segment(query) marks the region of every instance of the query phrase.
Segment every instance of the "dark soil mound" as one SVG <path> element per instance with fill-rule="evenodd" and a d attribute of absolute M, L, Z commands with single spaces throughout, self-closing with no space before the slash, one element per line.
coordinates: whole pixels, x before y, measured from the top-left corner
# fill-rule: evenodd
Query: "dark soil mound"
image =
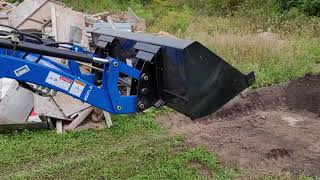
<path fill-rule="evenodd" d="M 320 116 L 320 76 L 313 75 L 309 75 L 305 77 L 285 84 L 251 91 L 244 93 L 237 97 L 222 108 L 216 113 L 204 118 L 194 121 L 178 113 L 172 113 L 158 118 L 158 122 L 169 129 L 170 133 L 182 133 L 186 134 L 188 142 L 195 145 L 205 145 L 216 153 L 222 162 L 243 168 L 250 169 L 255 173 L 259 172 L 268 173 L 280 171 L 289 171 L 295 174 L 299 174 L 303 173 L 311 176 L 320 176 Z"/>
<path fill-rule="evenodd" d="M 309 75 L 305 77 L 292 82 L 288 84 L 287 89 L 286 95 L 287 99 L 287 105 L 290 109 L 301 110 L 306 110 L 320 115 L 320 75 L 316 76 Z"/>

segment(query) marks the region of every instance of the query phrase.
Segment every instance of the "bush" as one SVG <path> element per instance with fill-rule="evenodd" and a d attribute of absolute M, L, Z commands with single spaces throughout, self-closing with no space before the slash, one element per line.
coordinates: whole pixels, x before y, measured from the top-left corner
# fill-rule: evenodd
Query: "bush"
<path fill-rule="evenodd" d="M 232 16 L 238 13 L 242 15 L 250 15 L 269 16 L 273 14 L 282 13 L 286 14 L 292 11 L 298 16 L 303 15 L 312 16 L 316 16 L 320 17 L 320 0 L 187 0 L 186 3 L 198 12 L 204 13 L 207 15 L 221 15 L 226 16 L 230 15 Z"/>
<path fill-rule="evenodd" d="M 320 17 L 320 0 L 275 0 L 275 2 L 277 2 L 280 8 L 281 11 L 282 9 L 282 12 L 287 12 L 298 9 L 300 12 L 301 13 L 310 16 L 316 16 Z"/>
<path fill-rule="evenodd" d="M 166 15 L 159 18 L 157 20 L 149 29 L 149 31 L 154 32 L 165 31 L 177 35 L 175 36 L 180 36 L 185 32 L 191 21 L 191 13 L 188 7 L 187 6 L 183 6 L 181 9 L 177 10 L 170 10 L 170 11 L 166 13 Z"/>
<path fill-rule="evenodd" d="M 246 0 L 214 0 L 216 1 L 210 0 L 187 0 L 187 4 L 198 11 L 196 12 L 206 13 L 204 14 L 211 15 L 233 15 L 241 6 L 245 1 Z"/>

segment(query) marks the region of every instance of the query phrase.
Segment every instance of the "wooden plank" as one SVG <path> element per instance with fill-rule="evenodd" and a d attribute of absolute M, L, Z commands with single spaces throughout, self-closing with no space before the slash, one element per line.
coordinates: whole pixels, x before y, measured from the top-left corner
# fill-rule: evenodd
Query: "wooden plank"
<path fill-rule="evenodd" d="M 41 21 L 37 19 L 33 19 L 32 17 L 29 17 L 27 20 L 33 21 L 39 24 L 41 24 L 41 28 L 45 23 L 45 21 Z"/>
<path fill-rule="evenodd" d="M 40 29 L 42 25 L 43 24 L 47 22 L 51 17 L 51 7 L 64 7 L 64 4 L 57 1 L 47 0 L 26 0 L 19 4 L 17 8 L 16 8 L 9 14 L 10 20 L 11 25 L 20 29 Z M 31 18 L 34 22 L 29 22 Z M 39 22 L 37 23 L 33 23 L 35 22 Z"/>
<path fill-rule="evenodd" d="M 65 128 L 66 131 L 71 131 L 78 127 L 90 114 L 93 110 L 93 107 L 89 107 L 91 108 L 88 108 L 84 110 L 80 113 L 79 113 L 78 117 L 74 120 L 67 126 Z"/>
<path fill-rule="evenodd" d="M 92 17 L 97 18 L 101 17 L 100 18 L 102 17 L 100 16 L 107 16 L 113 13 L 107 11 L 105 12 L 103 12 L 92 15 Z"/>
<path fill-rule="evenodd" d="M 56 130 L 57 134 L 62 134 L 63 132 L 63 124 L 62 120 L 56 120 Z"/>
<path fill-rule="evenodd" d="M 58 106 L 62 111 L 63 113 L 66 117 L 70 117 L 70 116 L 90 107 L 91 105 L 84 103 L 79 100 L 72 97 L 64 94 L 60 92 L 58 92 L 56 96 L 53 97 L 54 100 Z"/>
<path fill-rule="evenodd" d="M 94 108 L 94 110 L 92 114 L 91 115 L 91 121 L 95 123 L 97 123 L 104 120 L 104 115 L 102 110 L 98 108 Z"/>
<path fill-rule="evenodd" d="M 113 124 L 111 118 L 110 113 L 109 113 L 105 111 L 104 112 L 103 111 L 104 115 L 107 127 L 110 128 L 114 125 Z"/>
<path fill-rule="evenodd" d="M 61 111 L 55 102 L 54 102 L 53 98 L 49 97 L 44 97 L 34 94 L 34 109 L 36 114 L 40 116 L 50 117 L 52 118 L 64 120 L 68 121 L 72 121 L 72 119 L 67 117 L 63 114 L 62 109 Z"/>
<path fill-rule="evenodd" d="M 126 59 L 126 62 L 128 66 L 133 67 L 133 63 L 131 59 Z M 131 86 L 127 86 L 126 88 L 126 92 L 127 94 L 125 95 L 130 96 L 131 88 Z M 133 78 L 129 77 L 127 78 L 130 84 L 131 84 L 132 80 L 132 79 Z"/>
<path fill-rule="evenodd" d="M 0 24 L 5 25 L 10 25 L 9 20 L 9 18 L 7 17 L 1 17 L 0 20 Z"/>
<path fill-rule="evenodd" d="M 51 8 L 51 16 L 52 30 L 52 34 L 54 37 L 56 42 L 58 41 L 57 26 L 56 11 L 56 9 L 53 5 Z"/>
<path fill-rule="evenodd" d="M 51 17 L 51 8 L 54 7 L 64 7 L 64 5 L 58 4 L 56 2 L 48 1 L 46 3 L 33 14 L 29 17 L 29 19 L 33 19 L 38 21 L 44 23 L 48 22 Z"/>
<path fill-rule="evenodd" d="M 29 21 L 26 21 L 22 24 L 24 25 L 19 26 L 19 29 L 24 30 L 33 30 L 31 29 L 36 30 L 41 30 L 41 28 L 43 24 L 44 23 L 40 23 L 32 20 L 27 20 Z"/>
<path fill-rule="evenodd" d="M 23 122 L 25 123 L 13 124 L 4 124 L 0 125 L 0 132 L 8 132 L 20 130 L 26 130 L 24 129 L 32 130 L 36 130 L 49 129 L 49 126 L 47 122 L 35 123 L 31 123 Z"/>
<path fill-rule="evenodd" d="M 11 88 L 2 100 L 1 99 L 0 106 L 0 124 L 14 124 L 27 122 L 26 121 L 33 107 L 33 93 L 30 91 L 20 87 L 15 87 Z"/>
<path fill-rule="evenodd" d="M 111 26 L 113 30 L 116 30 L 116 28 L 115 24 L 109 15 L 107 18 L 107 21 Z"/>
<path fill-rule="evenodd" d="M 9 13 L 10 22 L 11 26 L 15 27 L 19 27 L 20 25 L 24 23 L 24 21 L 28 18 L 35 12 L 45 4 L 48 0 L 25 0 L 22 2 L 15 8 Z"/>

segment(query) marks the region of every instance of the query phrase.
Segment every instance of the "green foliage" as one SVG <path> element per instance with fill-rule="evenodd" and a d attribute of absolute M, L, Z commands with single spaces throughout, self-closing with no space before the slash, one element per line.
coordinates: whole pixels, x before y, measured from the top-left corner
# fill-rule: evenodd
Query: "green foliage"
<path fill-rule="evenodd" d="M 208 0 L 187 0 L 187 4 L 194 8 L 198 10 L 203 14 L 210 15 L 218 15 L 229 16 L 229 15 L 233 16 L 237 14 L 248 15 L 268 16 L 269 17 L 273 15 L 285 14 L 291 12 L 289 11 L 294 11 L 298 12 L 298 15 L 316 16 L 320 17 L 320 0 L 214 0 L 216 1 Z"/>
<path fill-rule="evenodd" d="M 315 67 L 315 61 L 320 59 L 319 54 L 312 49 L 320 47 L 315 45 L 313 46 L 301 47 L 297 46 L 291 47 L 289 48 L 290 54 L 284 53 L 270 52 L 270 54 L 265 54 L 265 57 L 261 56 L 260 60 L 255 59 L 251 59 L 246 55 L 239 55 L 235 61 L 235 62 L 231 61 L 232 64 L 237 67 L 244 72 L 255 71 L 256 77 L 256 82 L 253 87 L 256 88 L 270 86 L 274 84 L 278 84 L 302 77 L 309 73 L 315 73 L 319 72 L 319 67 Z M 240 61 L 244 58 L 247 58 L 247 61 Z M 231 53 L 233 52 L 227 51 L 226 53 Z"/>
<path fill-rule="evenodd" d="M 290 12 L 291 11 L 297 11 L 306 15 L 311 16 L 316 16 L 320 17 L 320 0 L 275 0 L 277 1 L 274 1 L 278 3 L 281 10 L 284 11 Z"/>
<path fill-rule="evenodd" d="M 290 14 L 296 13 L 296 17 L 300 15 L 315 16 L 320 16 L 320 0 L 213 0 L 186 0 L 184 1 L 178 0 L 111 0 L 62 0 L 66 4 L 73 7 L 78 10 L 92 13 L 105 11 L 107 10 L 116 11 L 125 9 L 129 6 L 134 6 L 145 7 L 144 16 L 147 11 L 148 19 L 152 21 L 152 18 L 158 18 L 163 16 L 175 9 L 180 9 L 184 5 L 194 10 L 195 13 L 205 15 L 210 15 L 234 16 L 238 14 L 252 16 L 268 16 L 291 13 Z M 21 0 L 9 0 L 9 2 L 15 2 Z"/>
<path fill-rule="evenodd" d="M 126 8 L 124 4 L 121 0 L 64 0 L 63 2 L 67 4 L 68 6 L 73 7 L 77 10 L 79 11 L 91 13 L 104 12 L 108 10 L 117 11 Z"/>
<path fill-rule="evenodd" d="M 187 0 L 187 2 L 191 7 L 196 9 L 200 11 L 197 11 L 201 13 L 205 13 L 208 15 L 227 15 L 232 14 L 236 11 L 238 11 L 240 7 L 245 1 L 246 0 L 218 0 L 214 1 L 210 0 Z"/>
<path fill-rule="evenodd" d="M 191 21 L 191 12 L 187 6 L 183 6 L 181 9 L 177 10 L 172 10 L 168 12 L 167 13 L 167 14 L 160 19 L 158 19 L 158 21 L 153 23 L 153 24 L 149 30 L 149 31 L 154 32 L 164 31 L 172 33 L 176 35 L 176 36 L 180 36 L 185 32 Z"/>

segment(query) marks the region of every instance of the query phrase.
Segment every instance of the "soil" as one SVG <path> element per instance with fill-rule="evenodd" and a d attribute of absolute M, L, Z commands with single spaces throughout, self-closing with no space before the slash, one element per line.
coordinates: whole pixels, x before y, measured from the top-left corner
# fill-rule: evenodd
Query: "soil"
<path fill-rule="evenodd" d="M 198 173 L 203 177 L 205 177 L 205 179 L 212 179 L 213 177 L 213 175 L 210 169 L 205 165 L 200 162 L 199 162 L 195 160 L 193 162 L 192 160 L 189 164 L 197 169 Z"/>
<path fill-rule="evenodd" d="M 246 169 L 254 173 L 270 173 L 282 171 L 288 171 L 296 175 L 303 174 L 310 176 L 320 176 L 320 75 L 308 75 L 303 78 L 281 85 L 250 91 L 243 93 L 227 104 L 217 112 L 209 116 L 194 121 L 178 113 L 172 113 L 158 117 L 157 120 L 160 124 L 169 130 L 171 134 L 181 133 L 185 134 L 187 138 L 187 142 L 193 145 L 204 145 L 214 152 L 222 163 Z"/>

